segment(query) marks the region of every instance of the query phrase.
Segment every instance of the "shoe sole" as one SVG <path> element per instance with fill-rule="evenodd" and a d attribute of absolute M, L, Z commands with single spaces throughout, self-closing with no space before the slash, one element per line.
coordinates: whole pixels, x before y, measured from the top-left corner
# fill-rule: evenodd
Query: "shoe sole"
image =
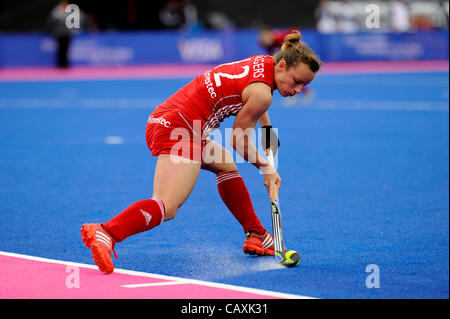
<path fill-rule="evenodd" d="M 82 240 L 85 244 L 87 248 L 91 248 L 91 254 L 93 259 L 95 263 L 98 267 L 100 271 L 104 272 L 105 274 L 109 274 L 113 272 L 114 268 L 111 258 L 108 258 L 108 254 L 107 250 L 105 246 L 100 244 L 96 240 L 95 235 L 97 228 L 95 225 L 89 224 L 84 224 L 81 229 Z"/>
<path fill-rule="evenodd" d="M 268 256 L 273 256 L 275 251 L 271 250 L 252 245 L 244 245 L 243 249 L 244 253 L 248 254 L 249 255 Z"/>

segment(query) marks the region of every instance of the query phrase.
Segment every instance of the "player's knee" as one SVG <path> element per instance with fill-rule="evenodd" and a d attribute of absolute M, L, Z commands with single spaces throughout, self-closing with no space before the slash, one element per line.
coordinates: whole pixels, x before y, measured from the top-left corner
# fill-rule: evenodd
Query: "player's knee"
<path fill-rule="evenodd" d="M 220 171 L 216 175 L 221 174 L 234 171 L 237 171 L 237 167 L 235 163 L 234 162 L 232 163 L 227 163 L 227 164 L 220 167 Z"/>
<path fill-rule="evenodd" d="M 175 218 L 177 212 L 179 208 L 179 206 L 168 203 L 167 205 L 166 203 L 165 212 L 164 221 L 170 220 L 174 218 Z"/>
<path fill-rule="evenodd" d="M 235 162 L 233 158 L 233 156 L 229 151 L 225 149 L 224 154 L 224 159 L 223 161 L 226 167 L 236 168 L 236 166 Z"/>
<path fill-rule="evenodd" d="M 217 174 L 221 174 L 233 171 L 237 171 L 237 167 L 231 154 L 228 150 L 223 149 L 224 153 L 221 161 L 214 164 L 215 172 Z"/>

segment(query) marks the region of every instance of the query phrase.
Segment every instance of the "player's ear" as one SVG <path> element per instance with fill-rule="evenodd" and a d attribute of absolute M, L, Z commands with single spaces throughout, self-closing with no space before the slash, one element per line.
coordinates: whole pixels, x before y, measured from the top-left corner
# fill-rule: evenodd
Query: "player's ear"
<path fill-rule="evenodd" d="M 278 62 L 277 66 L 278 70 L 282 70 L 285 69 L 286 65 L 286 61 L 283 59 L 282 59 Z"/>

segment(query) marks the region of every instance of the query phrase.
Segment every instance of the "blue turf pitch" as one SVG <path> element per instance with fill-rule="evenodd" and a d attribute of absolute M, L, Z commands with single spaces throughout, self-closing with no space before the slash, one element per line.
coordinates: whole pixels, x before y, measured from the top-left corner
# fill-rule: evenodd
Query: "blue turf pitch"
<path fill-rule="evenodd" d="M 315 96 L 310 105 L 301 100 L 286 101 L 275 95 L 271 115 L 273 125 L 279 129 L 280 141 L 279 171 L 283 181 L 280 195 L 285 243 L 302 254 L 302 260 L 297 268 L 281 269 L 275 266 L 272 257 L 250 257 L 242 253 L 244 233 L 221 201 L 215 185 L 215 175 L 203 171 L 194 190 L 176 218 L 148 232 L 134 236 L 115 246 L 119 257 L 115 267 L 211 281 L 323 298 L 449 298 L 449 152 L 448 73 L 422 73 L 418 74 L 322 75 L 316 79 L 313 88 Z M 145 123 L 152 109 L 188 80 L 184 79 L 33 82 L 3 82 L 0 87 L 0 250 L 91 264 L 90 252 L 81 243 L 79 231 L 82 223 L 106 221 L 133 202 L 152 195 L 153 170 L 157 159 L 151 157 L 145 142 Z M 266 228 L 271 229 L 269 204 L 261 175 L 248 163 L 237 165 L 247 184 L 258 214 Z M 376 264 L 380 272 L 380 288 L 366 288 L 366 266 Z M 111 145 L 104 143 L 107 136 L 123 137 L 123 144 Z M 233 125 L 230 119 L 224 122 L 225 128 Z"/>

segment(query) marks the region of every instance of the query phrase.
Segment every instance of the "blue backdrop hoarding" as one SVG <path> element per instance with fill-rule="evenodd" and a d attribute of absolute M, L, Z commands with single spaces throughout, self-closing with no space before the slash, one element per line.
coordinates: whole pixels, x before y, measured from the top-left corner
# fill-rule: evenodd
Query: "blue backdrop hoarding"
<path fill-rule="evenodd" d="M 114 65 L 168 64 L 215 64 L 244 58 L 251 55 L 266 53 L 258 44 L 258 34 L 256 30 L 231 31 L 204 31 L 187 34 L 173 31 L 111 32 L 77 34 L 72 41 L 69 56 L 72 65 L 87 66 Z M 303 40 L 309 44 L 324 61 L 364 61 L 441 60 L 447 60 L 449 55 L 448 31 L 419 32 L 398 34 L 390 33 L 321 34 L 313 30 L 302 30 Z M 56 43 L 50 35 L 37 34 L 0 34 L 0 68 L 12 67 L 54 66 L 56 58 Z"/>

